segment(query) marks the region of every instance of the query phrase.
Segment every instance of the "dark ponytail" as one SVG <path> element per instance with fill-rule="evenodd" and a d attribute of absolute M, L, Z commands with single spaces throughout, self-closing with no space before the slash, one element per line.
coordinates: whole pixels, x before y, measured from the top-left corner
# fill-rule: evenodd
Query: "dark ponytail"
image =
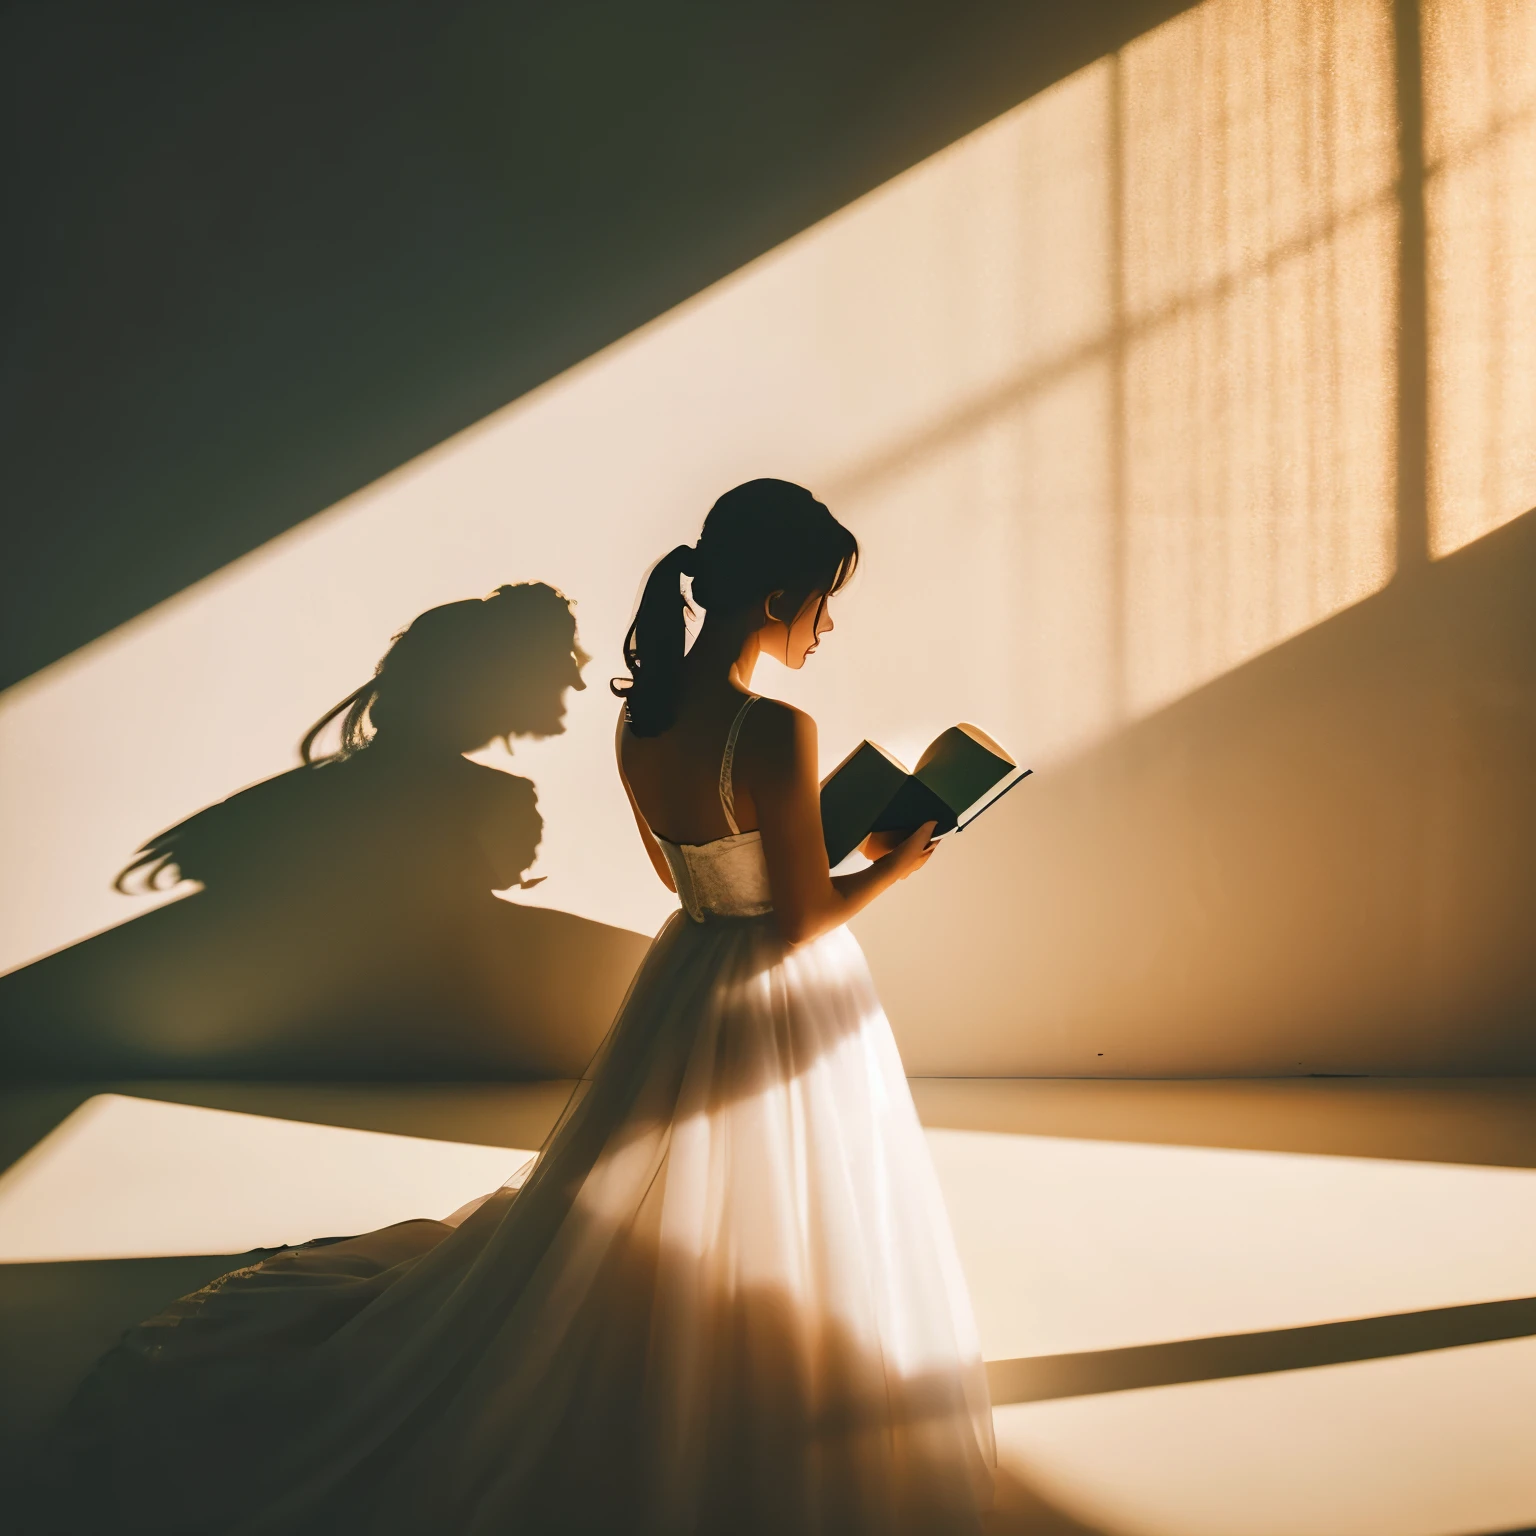
<path fill-rule="evenodd" d="M 807 489 L 786 481 L 764 478 L 735 487 L 717 500 L 707 517 L 697 546 L 678 545 L 652 569 L 622 651 L 631 677 L 613 680 L 612 691 L 625 701 L 626 719 L 636 735 L 651 736 L 667 731 L 675 719 L 682 683 L 687 619 L 693 611 L 682 590 L 682 577 L 692 576 L 692 596 L 704 610 L 727 615 L 760 605 L 772 592 L 782 591 L 798 605 L 814 593 L 830 596 L 850 579 L 858 559 L 858 542 Z"/>
<path fill-rule="evenodd" d="M 328 724 L 339 715 L 344 715 L 341 731 L 341 743 L 337 757 L 350 756 L 367 745 L 370 737 L 365 727 L 366 717 L 377 692 L 376 679 L 361 686 L 330 709 L 313 724 L 303 738 L 299 749 L 301 760 L 306 766 L 313 764 L 312 750 L 315 742 Z"/>
<path fill-rule="evenodd" d="M 637 734 L 648 737 L 665 731 L 673 723 L 681 684 L 686 640 L 686 620 L 693 612 L 681 589 L 682 578 L 695 570 L 696 552 L 694 546 L 678 545 L 654 566 L 648 577 L 635 618 L 624 641 L 623 656 L 632 678 L 626 683 L 615 679 L 612 690 L 626 701 L 626 717 Z"/>

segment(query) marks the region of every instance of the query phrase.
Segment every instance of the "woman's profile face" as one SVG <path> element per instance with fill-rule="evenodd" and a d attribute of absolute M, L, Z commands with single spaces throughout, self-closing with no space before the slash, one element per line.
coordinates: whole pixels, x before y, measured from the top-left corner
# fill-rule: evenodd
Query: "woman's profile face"
<path fill-rule="evenodd" d="M 808 656 L 814 652 L 821 637 L 835 628 L 830 612 L 830 599 L 825 593 L 811 593 L 790 622 L 775 621 L 764 636 L 764 648 L 789 669 L 798 670 L 803 667 Z M 782 611 L 786 600 L 783 594 L 775 594 L 770 601 L 770 611 Z"/>

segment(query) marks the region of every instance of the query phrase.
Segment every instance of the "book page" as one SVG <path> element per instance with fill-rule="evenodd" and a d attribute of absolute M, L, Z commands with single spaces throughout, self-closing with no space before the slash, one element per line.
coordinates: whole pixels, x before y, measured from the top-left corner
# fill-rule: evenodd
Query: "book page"
<path fill-rule="evenodd" d="M 914 776 L 936 794 L 958 818 L 1012 771 L 1016 765 L 1008 754 L 991 738 L 974 726 L 959 724 L 942 733 L 922 755 Z"/>

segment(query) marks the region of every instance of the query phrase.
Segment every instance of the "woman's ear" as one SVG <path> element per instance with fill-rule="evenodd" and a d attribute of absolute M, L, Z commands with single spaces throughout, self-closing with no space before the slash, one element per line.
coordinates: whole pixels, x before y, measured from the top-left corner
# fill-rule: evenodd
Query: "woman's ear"
<path fill-rule="evenodd" d="M 776 589 L 768 594 L 764 600 L 764 612 L 766 620 L 771 623 L 779 623 L 787 627 L 792 620 L 781 618 L 774 610 L 774 604 L 785 597 L 783 589 Z"/>

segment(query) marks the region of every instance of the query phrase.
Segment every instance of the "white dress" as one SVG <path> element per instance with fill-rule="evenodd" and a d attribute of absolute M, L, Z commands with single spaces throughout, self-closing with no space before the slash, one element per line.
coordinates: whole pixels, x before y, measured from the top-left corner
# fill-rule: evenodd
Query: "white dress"
<path fill-rule="evenodd" d="M 408 1536 L 626 1532 L 626 1536 L 849 1536 L 977 1531 L 990 1498 L 994 1452 L 988 1393 L 968 1298 L 941 1197 L 889 1026 L 856 941 L 844 927 L 792 949 L 776 933 L 759 833 L 735 831 L 730 762 L 746 702 L 732 727 L 720 778 L 730 835 L 696 847 L 662 843 L 684 906 L 659 932 L 593 1070 L 519 1189 L 498 1189 L 457 1228 L 426 1220 L 291 1250 L 217 1281 L 129 1332 L 86 1381 L 52 1446 L 53 1503 L 61 1529 L 99 1533 L 366 1533 Z"/>

